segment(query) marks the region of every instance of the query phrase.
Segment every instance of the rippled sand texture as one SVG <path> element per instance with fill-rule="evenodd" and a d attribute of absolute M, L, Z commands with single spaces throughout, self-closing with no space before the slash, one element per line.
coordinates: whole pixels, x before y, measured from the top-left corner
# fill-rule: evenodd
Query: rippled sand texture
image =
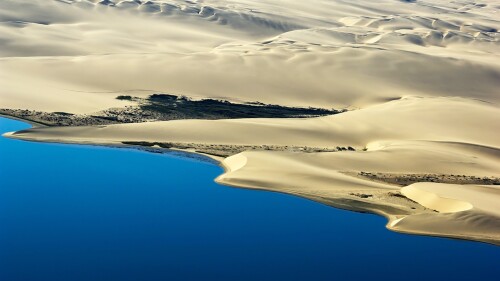
<path fill-rule="evenodd" d="M 388 227 L 397 231 L 477 240 L 499 244 L 500 237 L 500 188 L 492 186 L 419 183 L 401 187 L 351 176 L 349 172 L 377 172 L 401 174 L 452 174 L 485 177 L 500 177 L 500 44 L 500 1 L 406 1 L 386 0 L 236 1 L 77 1 L 5 0 L 0 2 L 0 107 L 85 113 L 131 104 L 114 98 L 123 93 L 143 97 L 156 92 L 199 97 L 225 98 L 234 101 L 257 101 L 284 105 L 347 108 L 349 112 L 320 118 L 288 119 L 189 120 L 72 128 L 39 128 L 9 135 L 18 138 L 45 141 L 81 142 L 115 144 L 124 141 L 178 142 L 238 145 L 278 145 L 326 147 L 353 146 L 357 151 L 306 153 L 292 151 L 246 151 L 221 160 L 227 171 L 216 180 L 225 184 L 291 193 L 338 207 L 381 214 L 389 219 Z M 407 199 L 389 194 L 400 191 Z M 370 194 L 364 198 L 354 194 Z"/>

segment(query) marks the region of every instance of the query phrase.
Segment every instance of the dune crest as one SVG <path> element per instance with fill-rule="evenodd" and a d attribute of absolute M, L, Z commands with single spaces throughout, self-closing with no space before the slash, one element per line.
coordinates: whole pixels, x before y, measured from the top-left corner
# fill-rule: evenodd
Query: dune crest
<path fill-rule="evenodd" d="M 401 193 L 407 197 L 417 202 L 423 206 L 427 208 L 433 209 L 439 212 L 446 213 L 451 213 L 469 210 L 473 208 L 473 205 L 465 201 L 461 201 L 440 196 L 436 194 L 431 192 L 427 192 L 413 185 L 401 188 Z M 437 185 L 433 188 L 439 188 Z"/>

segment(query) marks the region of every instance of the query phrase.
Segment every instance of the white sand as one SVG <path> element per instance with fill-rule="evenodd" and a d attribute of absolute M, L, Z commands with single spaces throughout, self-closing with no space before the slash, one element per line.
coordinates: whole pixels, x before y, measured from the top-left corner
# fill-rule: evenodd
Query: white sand
<path fill-rule="evenodd" d="M 500 82 L 500 59 L 498 49 L 498 33 L 488 31 L 500 28 L 496 11 L 499 1 L 488 1 L 485 6 L 437 0 L 408 3 L 396 0 L 314 1 L 277 0 L 259 1 L 232 0 L 191 3 L 179 0 L 153 1 L 151 5 L 134 5 L 126 9 L 125 0 L 115 7 L 91 4 L 87 1 L 76 1 L 71 5 L 49 0 L 5 0 L 0 2 L 0 69 L 0 86 L 6 90 L 1 93 L 0 107 L 19 107 L 54 111 L 91 112 L 115 105 L 125 105 L 112 98 L 125 91 L 142 96 L 157 91 L 200 97 L 226 97 L 237 100 L 258 101 L 291 105 L 357 108 L 408 95 L 429 96 L 457 96 L 498 102 Z"/>
<path fill-rule="evenodd" d="M 403 188 L 402 193 L 408 197 L 427 207 L 435 209 L 440 212 L 437 214 L 420 214 L 404 217 L 389 224 L 390 228 L 397 231 L 415 233 L 437 235 L 441 233 L 447 233 L 450 237 L 470 239 L 472 236 L 477 240 L 499 244 L 500 222 L 500 209 L 498 203 L 500 199 L 500 188 L 494 186 L 460 185 L 428 183 L 417 183 Z"/>
<path fill-rule="evenodd" d="M 137 124 L 123 124 L 99 127 L 51 128 L 40 130 L 35 137 L 58 140 L 62 133 L 65 139 L 83 140 L 87 139 L 91 142 L 94 138 L 111 142 L 116 141 L 163 141 L 228 144 L 256 144 L 301 145 L 334 147 L 338 145 L 353 146 L 359 149 L 366 147 L 370 150 L 384 150 L 385 142 L 419 140 L 463 143 L 498 148 L 500 144 L 499 134 L 500 128 L 500 108 L 487 103 L 459 98 L 428 98 L 410 97 L 401 100 L 393 101 L 363 109 L 326 117 L 302 119 L 244 119 L 222 120 L 188 120 L 153 122 Z"/>
<path fill-rule="evenodd" d="M 449 213 L 464 211 L 474 208 L 496 216 L 500 217 L 500 209 L 498 205 L 500 198 L 500 187 L 496 186 L 461 185 L 429 183 L 418 183 L 402 188 L 402 193 L 408 197 L 424 205 L 429 205 L 429 208 L 435 208 L 441 212 L 451 212 Z"/>
<path fill-rule="evenodd" d="M 313 106 L 356 109 L 347 113 L 319 118 L 295 119 L 191 120 L 74 128 L 39 128 L 7 136 L 29 140 L 116 144 L 125 141 L 191 142 L 196 143 L 312 146 L 321 147 L 354 146 L 357 152 L 313 153 L 251 151 L 232 156 L 222 161 L 227 171 L 217 179 L 224 184 L 291 193 L 342 208 L 375 212 L 389 217 L 388 227 L 397 231 L 471 239 L 495 243 L 500 242 L 498 189 L 493 187 L 416 184 L 403 188 L 402 192 L 415 202 L 405 207 L 402 200 L 388 198 L 386 193 L 400 188 L 345 175 L 343 171 L 461 174 L 479 176 L 500 176 L 500 60 L 498 0 L 469 2 L 463 1 L 423 0 L 412 3 L 394 0 L 370 1 L 313 0 L 309 1 L 279 0 L 257 1 L 244 0 L 187 2 L 178 0 L 164 1 L 111 1 L 114 5 L 100 5 L 95 1 L 3 0 L 0 4 L 0 107 L 86 113 L 130 104 L 114 99 L 118 95 L 146 96 L 157 91 L 195 97 L 222 97 L 236 101 L 257 101 L 287 105 Z M 370 200 L 351 196 L 352 191 L 374 194 Z"/>

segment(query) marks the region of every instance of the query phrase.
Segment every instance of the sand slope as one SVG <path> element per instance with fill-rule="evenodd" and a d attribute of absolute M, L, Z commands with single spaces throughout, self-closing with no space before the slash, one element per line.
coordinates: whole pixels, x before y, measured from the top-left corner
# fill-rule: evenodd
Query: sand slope
<path fill-rule="evenodd" d="M 498 244 L 498 233 L 500 233 L 500 210 L 497 205 L 500 199 L 500 191 L 499 187 L 470 185 L 464 186 L 458 185 L 427 183 L 418 183 L 403 188 L 402 193 L 421 204 L 440 211 L 438 215 L 419 215 L 406 217 L 390 225 L 390 227 L 396 230 L 417 233 L 427 233 L 430 228 L 435 233 L 449 232 L 450 236 L 458 238 L 471 237 L 475 237 L 481 240 Z"/>
<path fill-rule="evenodd" d="M 498 102 L 500 69 L 498 45 L 500 23 L 495 13 L 498 0 L 479 3 L 441 1 L 437 0 L 409 2 L 396 0 L 372 1 L 367 0 L 353 1 L 245 1 L 241 0 L 190 2 L 176 0 L 164 1 L 87 1 L 5 0 L 0 3 L 0 69 L 0 85 L 3 89 L 0 98 L 0 107 L 17 107 L 53 111 L 90 112 L 113 106 L 123 106 L 112 98 L 123 92 L 143 96 L 152 92 L 167 92 L 197 97 L 226 97 L 230 99 L 292 105 L 332 107 L 363 107 L 408 95 L 431 96 L 458 96 Z"/>
<path fill-rule="evenodd" d="M 100 127 L 48 128 L 30 130 L 25 133 L 16 133 L 16 137 L 28 138 L 35 135 L 37 139 L 57 140 L 62 137 L 67 140 L 99 140 L 108 142 L 119 141 L 165 141 L 228 144 L 265 144 L 288 145 L 304 145 L 334 147 L 338 145 L 351 145 L 360 149 L 365 147 L 369 150 L 383 149 L 383 141 L 400 140 L 420 140 L 457 142 L 481 145 L 496 148 L 500 147 L 498 135 L 500 128 L 500 108 L 488 103 L 458 98 L 431 98 L 409 97 L 362 109 L 326 117 L 297 119 L 247 119 L 225 120 L 185 120 L 113 125 Z"/>

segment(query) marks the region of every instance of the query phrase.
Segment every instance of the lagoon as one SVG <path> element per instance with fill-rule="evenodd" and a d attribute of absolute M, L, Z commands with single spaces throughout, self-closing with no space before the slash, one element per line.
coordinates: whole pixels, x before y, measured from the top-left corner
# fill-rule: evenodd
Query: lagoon
<path fill-rule="evenodd" d="M 134 149 L 28 142 L 0 137 L 0 280 L 18 281 L 99 280 L 365 280 L 472 280 L 496 280 L 500 274 L 500 247 L 474 242 L 400 234 L 385 230 L 385 218 L 335 209 L 312 201 L 283 194 L 221 186 L 212 181 L 223 170 L 213 163 L 172 153 L 157 154 Z M 29 124 L 0 117 L 0 133 L 28 128 Z"/>

